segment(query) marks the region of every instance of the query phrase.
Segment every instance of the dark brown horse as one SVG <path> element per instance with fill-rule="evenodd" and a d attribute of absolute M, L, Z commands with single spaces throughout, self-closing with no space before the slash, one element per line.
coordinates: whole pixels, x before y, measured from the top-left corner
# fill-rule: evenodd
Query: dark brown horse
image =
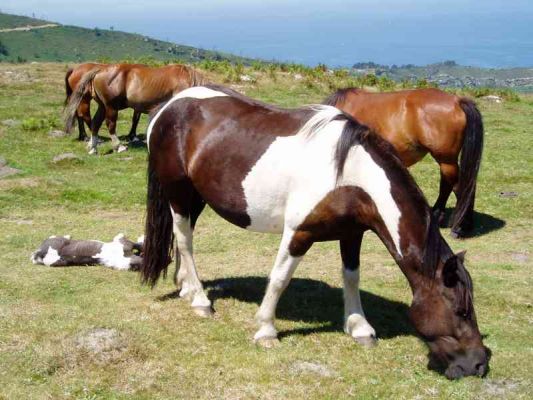
<path fill-rule="evenodd" d="M 440 166 L 440 191 L 433 210 L 441 225 L 443 225 L 446 204 L 452 189 L 457 197 L 457 204 L 451 219 L 452 237 L 464 236 L 472 230 L 476 185 L 483 147 L 483 126 L 481 116 L 473 101 L 435 89 L 408 90 L 384 93 L 370 93 L 359 89 L 349 88 L 339 90 L 328 98 L 325 103 L 339 108 L 374 130 L 394 146 L 404 165 L 408 167 L 419 161 L 429 152 Z M 460 167 L 458 163 L 460 153 Z"/>
<path fill-rule="evenodd" d="M 77 88 L 83 76 L 88 72 L 96 68 L 101 68 L 105 67 L 105 64 L 92 63 L 85 63 L 73 68 L 69 68 L 65 76 L 65 86 L 66 92 L 65 107 L 69 102 L 70 98 L 72 94 Z M 90 89 L 88 87 L 80 101 L 76 115 L 78 123 L 78 129 L 79 133 L 78 140 L 82 141 L 87 138 L 84 123 L 90 128 L 91 128 L 90 104 L 92 97 Z M 130 141 L 134 140 L 136 137 L 136 128 L 140 117 L 140 113 L 134 111 L 131 128 L 128 137 Z M 65 129 L 70 132 L 73 126 L 70 126 Z"/>
<path fill-rule="evenodd" d="M 71 96 L 66 111 L 66 125 L 68 130 L 73 126 L 77 109 L 87 96 L 88 92 L 99 105 L 91 124 L 91 140 L 89 144 L 90 153 L 94 155 L 97 151 L 98 132 L 104 119 L 109 130 L 114 149 L 119 151 L 127 149 L 121 145 L 115 133 L 118 111 L 127 108 L 131 108 L 135 111 L 130 134 L 130 140 L 134 139 L 137 124 L 141 113 L 148 113 L 163 102 L 168 100 L 174 95 L 184 89 L 200 83 L 202 77 L 193 69 L 183 65 L 169 65 L 161 67 L 150 67 L 138 64 L 113 64 L 105 66 L 96 66 L 84 74 L 76 89 Z"/>
<path fill-rule="evenodd" d="M 359 253 L 364 232 L 371 229 L 379 236 L 409 281 L 413 294 L 410 316 L 418 332 L 427 341 L 432 353 L 446 364 L 446 376 L 452 379 L 467 375 L 484 375 L 488 366 L 488 357 L 479 332 L 474 311 L 471 279 L 464 266 L 462 254 L 455 255 L 442 237 L 428 205 L 421 192 L 390 145 L 336 108 L 328 106 L 314 106 L 293 110 L 287 110 L 257 102 L 226 88 L 212 85 L 186 89 L 164 105 L 151 120 L 146 134 L 149 149 L 147 214 L 142 275 L 144 281 L 154 285 L 171 260 L 174 234 L 177 249 L 175 281 L 182 297 L 189 298 L 194 309 L 199 315 L 211 315 L 212 309 L 198 276 L 193 256 L 193 230 L 198 217 L 206 204 L 231 223 L 249 230 L 282 234 L 281 244 L 263 301 L 256 316 L 260 326 L 253 340 L 267 346 L 275 343 L 277 333 L 274 324 L 276 306 L 298 263 L 315 241 L 339 240 L 342 255 L 345 301 L 345 331 L 361 344 L 372 344 L 375 340 L 375 331 L 365 318 L 359 295 Z"/>

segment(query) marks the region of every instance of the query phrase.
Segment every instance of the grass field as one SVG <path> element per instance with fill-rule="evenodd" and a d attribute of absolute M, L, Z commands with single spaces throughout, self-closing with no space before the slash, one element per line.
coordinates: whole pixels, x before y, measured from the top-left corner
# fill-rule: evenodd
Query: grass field
<path fill-rule="evenodd" d="M 63 78 L 67 67 L 62 64 L 0 65 L 0 156 L 22 173 L 0 180 L 0 399 L 127 399 L 199 398 L 244 399 L 429 398 L 450 399 L 530 398 L 533 387 L 533 286 L 531 254 L 533 212 L 531 131 L 533 124 L 533 97 L 522 96 L 520 102 L 479 103 L 486 125 L 486 146 L 478 189 L 477 213 L 478 236 L 464 241 L 451 240 L 447 229 L 443 233 L 454 250 L 468 249 L 467 264 L 475 284 L 475 304 L 481 332 L 492 351 L 491 369 L 486 379 L 470 378 L 452 382 L 427 368 L 427 347 L 415 336 L 406 315 L 411 296 L 407 282 L 383 246 L 372 233 L 365 236 L 362 253 L 362 297 L 368 319 L 379 335 L 379 345 L 372 349 L 361 348 L 342 332 L 342 298 L 339 254 L 336 243 L 315 244 L 301 264 L 279 306 L 277 324 L 281 334 L 281 345 L 265 351 L 250 342 L 256 327 L 253 319 L 277 250 L 279 236 L 250 233 L 230 225 L 208 209 L 201 215 L 196 232 L 195 249 L 199 272 L 217 309 L 214 319 L 199 319 L 185 302 L 174 297 L 171 279 L 161 282 L 153 291 L 140 285 L 137 273 L 112 271 L 101 267 L 50 268 L 32 265 L 28 258 L 43 239 L 53 234 L 71 234 L 75 238 L 111 239 L 119 231 L 136 238 L 144 229 L 146 149 L 134 148 L 125 153 L 105 155 L 109 142 L 102 145 L 100 156 L 87 156 L 84 145 L 71 137 L 50 137 L 49 130 L 61 127 L 60 116 L 64 97 Z M 248 95 L 286 107 L 319 101 L 329 92 L 321 86 L 295 80 L 288 74 L 258 79 L 257 83 L 238 86 Z M 438 184 L 437 166 L 428 158 L 411 170 L 431 202 L 435 200 Z M 118 336 L 103 351 L 95 352 L 82 345 L 88 333 L 97 328 L 115 329 Z M 119 135 L 128 133 L 131 113 L 120 112 Z M 72 151 L 80 159 L 53 163 L 54 155 Z M 147 120 L 143 117 L 139 132 L 144 132 Z M 516 196 L 500 196 L 500 192 L 516 192 Z"/>

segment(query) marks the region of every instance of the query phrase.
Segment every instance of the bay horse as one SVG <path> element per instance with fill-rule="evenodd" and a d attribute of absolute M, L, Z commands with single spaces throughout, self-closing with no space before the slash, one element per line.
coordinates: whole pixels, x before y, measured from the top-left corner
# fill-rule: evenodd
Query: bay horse
<path fill-rule="evenodd" d="M 66 98 L 64 103 L 65 107 L 69 102 L 71 96 L 78 86 L 83 76 L 88 72 L 96 68 L 103 68 L 107 64 L 95 63 L 84 63 L 72 68 L 68 69 L 65 76 L 65 82 Z M 90 103 L 92 98 L 90 88 L 87 88 L 80 101 L 76 114 L 78 125 L 78 140 L 83 141 L 87 138 L 84 123 L 91 129 Z M 136 139 L 136 130 L 141 114 L 135 111 L 132 118 L 132 125 L 128 137 L 131 142 Z M 72 129 L 72 125 L 65 128 L 68 133 L 70 133 Z"/>
<path fill-rule="evenodd" d="M 91 124 L 91 139 L 88 146 L 90 154 L 97 154 L 98 132 L 104 119 L 109 130 L 114 150 L 119 151 L 126 150 L 125 146 L 121 145 L 115 133 L 118 111 L 127 108 L 132 108 L 134 112 L 134 121 L 130 135 L 134 132 L 141 113 L 149 113 L 160 104 L 168 100 L 174 95 L 184 89 L 201 83 L 202 77 L 193 68 L 183 65 L 176 64 L 159 67 L 151 67 L 139 64 L 113 64 L 105 66 L 97 66 L 84 74 L 76 89 L 72 94 L 66 109 L 66 127 L 73 127 L 77 109 L 85 94 L 88 90 L 99 105 Z"/>
<path fill-rule="evenodd" d="M 359 294 L 359 257 L 363 233 L 370 229 L 378 235 L 407 278 L 413 293 L 410 317 L 420 335 L 426 340 L 433 355 L 446 365 L 445 375 L 451 379 L 469 375 L 484 375 L 488 367 L 488 351 L 483 345 L 474 310 L 471 278 L 464 266 L 463 253 L 455 255 L 442 237 L 424 196 L 390 145 L 377 135 L 336 108 L 324 105 L 288 110 L 258 102 L 222 86 L 206 85 L 187 89 L 175 96 L 156 112 L 148 126 L 147 141 L 149 153 L 146 227 L 141 272 L 143 282 L 154 286 L 161 274 L 165 274 L 172 257 L 174 236 L 176 240 L 176 271 L 174 277 L 180 296 L 189 299 L 194 311 L 203 316 L 211 315 L 213 308 L 199 279 L 193 255 L 193 232 L 197 219 L 206 204 L 230 223 L 252 231 L 278 233 L 283 236 L 264 297 L 256 317 L 260 327 L 254 336 L 254 342 L 268 347 L 277 341 L 274 319 L 278 301 L 299 262 L 315 241 L 339 240 L 343 267 L 345 318 L 344 330 L 362 345 L 375 343 L 375 331 L 365 318 Z"/>
<path fill-rule="evenodd" d="M 371 93 L 355 88 L 339 89 L 323 103 L 337 107 L 371 128 L 394 146 L 404 165 L 408 167 L 418 162 L 429 152 L 440 166 L 440 190 L 433 211 L 441 226 L 444 226 L 445 207 L 452 190 L 456 195 L 457 203 L 451 219 L 451 233 L 454 238 L 467 236 L 474 226 L 474 208 L 476 184 L 483 148 L 483 126 L 481 114 L 472 100 L 447 93 L 437 89 L 421 89 L 379 93 Z M 460 168 L 458 163 L 460 154 Z"/>

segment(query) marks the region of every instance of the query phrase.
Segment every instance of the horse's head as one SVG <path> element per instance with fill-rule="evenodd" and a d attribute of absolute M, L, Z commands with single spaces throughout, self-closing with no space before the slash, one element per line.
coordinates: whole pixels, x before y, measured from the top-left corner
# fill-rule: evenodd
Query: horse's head
<path fill-rule="evenodd" d="M 446 367 L 445 372 L 446 378 L 455 379 L 471 375 L 484 376 L 488 370 L 489 350 L 483 345 L 481 336 L 479 331 L 473 306 L 472 282 L 470 276 L 464 266 L 464 252 L 456 255 L 451 255 L 447 259 L 439 261 L 434 279 L 427 284 L 420 285 L 414 293 L 412 305 L 410 311 L 410 317 L 420 335 L 427 341 L 433 359 Z"/>

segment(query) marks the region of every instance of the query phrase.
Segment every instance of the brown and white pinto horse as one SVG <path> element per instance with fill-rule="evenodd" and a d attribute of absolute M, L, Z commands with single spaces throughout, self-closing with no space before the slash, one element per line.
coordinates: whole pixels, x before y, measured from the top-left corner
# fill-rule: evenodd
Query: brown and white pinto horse
<path fill-rule="evenodd" d="M 65 106 L 69 103 L 70 97 L 77 88 L 83 76 L 90 71 L 96 68 L 103 68 L 107 64 L 91 63 L 84 63 L 73 68 L 69 68 L 65 76 L 65 87 L 66 93 Z M 90 104 L 92 97 L 91 92 L 88 86 L 80 101 L 76 115 L 78 123 L 78 129 L 79 133 L 78 140 L 82 141 L 86 139 L 87 136 L 85 130 L 84 121 L 90 129 L 91 125 Z M 128 137 L 130 141 L 134 140 L 136 136 L 136 128 L 141 114 L 134 110 L 131 129 Z M 66 131 L 70 133 L 72 129 L 72 124 L 66 127 Z"/>
<path fill-rule="evenodd" d="M 114 149 L 119 151 L 127 149 L 119 141 L 115 133 L 118 111 L 127 108 L 133 108 L 135 116 L 130 133 L 130 140 L 135 136 L 135 130 L 141 113 L 149 113 L 160 104 L 168 100 L 174 95 L 184 89 L 201 83 L 202 78 L 194 69 L 184 65 L 169 65 L 161 67 L 150 67 L 138 64 L 114 64 L 93 68 L 84 75 L 71 97 L 66 110 L 66 127 L 73 127 L 76 111 L 88 90 L 90 90 L 91 96 L 98 102 L 98 108 L 91 125 L 91 140 L 89 144 L 89 154 L 97 154 L 98 132 L 104 119 L 109 130 Z"/>
<path fill-rule="evenodd" d="M 186 89 L 166 103 L 151 120 L 147 133 L 149 152 L 147 210 L 142 275 L 144 282 L 154 285 L 171 260 L 174 235 L 177 249 L 175 281 L 182 297 L 188 298 L 197 314 L 210 316 L 212 309 L 198 276 L 193 256 L 193 228 L 206 203 L 230 223 L 254 231 L 279 233 L 283 236 L 265 295 L 256 317 L 260 325 L 253 340 L 267 346 L 277 339 L 274 323 L 276 306 L 298 263 L 314 242 L 339 239 L 343 265 L 345 308 L 345 332 L 364 345 L 375 341 L 375 332 L 365 318 L 359 295 L 359 255 L 363 233 L 370 229 L 379 236 L 409 281 L 413 294 L 410 316 L 418 332 L 426 339 L 433 354 L 447 364 L 446 377 L 455 378 L 467 375 L 484 375 L 488 366 L 488 356 L 478 329 L 472 301 L 472 284 L 461 254 L 455 256 L 441 235 L 423 195 L 389 144 L 332 106 L 314 106 L 293 110 L 287 110 L 257 102 L 226 88 L 211 85 Z"/>
<path fill-rule="evenodd" d="M 404 165 L 408 167 L 419 161 L 429 152 L 439 165 L 441 178 L 439 196 L 432 210 L 442 226 L 444 222 L 445 207 L 452 189 L 457 197 L 457 203 L 451 219 L 452 237 L 466 236 L 474 226 L 473 215 L 476 185 L 483 147 L 483 130 L 482 117 L 473 101 L 447 93 L 437 89 L 424 89 L 379 93 L 371 93 L 355 88 L 340 89 L 324 102 L 339 108 L 372 129 L 394 146 Z M 460 153 L 460 167 L 458 163 Z"/>

